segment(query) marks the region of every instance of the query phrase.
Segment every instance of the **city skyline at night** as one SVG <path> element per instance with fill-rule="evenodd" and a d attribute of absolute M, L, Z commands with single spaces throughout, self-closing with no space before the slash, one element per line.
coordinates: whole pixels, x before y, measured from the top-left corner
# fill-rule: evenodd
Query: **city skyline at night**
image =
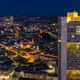
<path fill-rule="evenodd" d="M 80 5 L 80 1 L 78 0 L 33 0 L 4 0 L 0 1 L 0 80 L 74 80 L 79 80 L 80 78 L 80 8 L 79 10 Z"/>

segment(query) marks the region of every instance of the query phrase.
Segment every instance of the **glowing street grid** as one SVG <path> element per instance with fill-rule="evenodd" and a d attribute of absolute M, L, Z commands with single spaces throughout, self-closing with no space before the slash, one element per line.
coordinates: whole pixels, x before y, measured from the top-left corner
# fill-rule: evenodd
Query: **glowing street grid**
<path fill-rule="evenodd" d="M 0 18 L 0 80 L 34 80 L 58 80 L 59 69 L 58 62 L 59 57 L 58 56 L 58 18 L 56 17 L 22 17 L 16 16 L 18 17 L 9 16 L 5 16 Z"/>

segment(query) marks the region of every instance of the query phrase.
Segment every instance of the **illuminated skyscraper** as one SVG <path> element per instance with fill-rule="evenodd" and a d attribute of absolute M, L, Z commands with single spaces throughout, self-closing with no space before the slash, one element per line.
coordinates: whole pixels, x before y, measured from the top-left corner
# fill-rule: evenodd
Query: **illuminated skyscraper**
<path fill-rule="evenodd" d="M 74 80 L 79 79 L 80 79 L 79 75 L 80 77 L 80 15 L 79 17 L 77 12 L 72 12 L 74 13 L 70 12 L 72 13 L 68 13 L 67 18 L 67 66 L 68 78 L 71 79 L 76 79 Z M 71 18 L 71 19 L 69 22 L 68 19 L 70 16 Z M 69 15 L 70 14 L 72 15 Z"/>
<path fill-rule="evenodd" d="M 80 15 L 79 17 L 77 12 L 69 12 L 68 14 L 67 12 L 67 17 L 61 17 L 61 80 L 80 80 Z M 67 70 L 67 74 L 66 72 Z"/>

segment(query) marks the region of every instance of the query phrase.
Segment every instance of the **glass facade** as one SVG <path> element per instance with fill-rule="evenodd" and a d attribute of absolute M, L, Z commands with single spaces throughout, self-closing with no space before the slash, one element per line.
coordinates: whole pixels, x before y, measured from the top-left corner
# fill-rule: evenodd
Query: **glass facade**
<path fill-rule="evenodd" d="M 80 22 L 78 21 L 79 22 L 72 21 L 74 22 L 69 22 L 67 25 L 67 79 L 70 80 L 79 80 L 80 78 Z"/>

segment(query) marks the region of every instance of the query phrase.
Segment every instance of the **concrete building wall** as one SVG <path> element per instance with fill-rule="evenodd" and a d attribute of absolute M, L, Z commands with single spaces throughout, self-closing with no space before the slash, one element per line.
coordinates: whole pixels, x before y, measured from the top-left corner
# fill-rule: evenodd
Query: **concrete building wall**
<path fill-rule="evenodd" d="M 67 26 L 66 17 L 61 17 L 61 80 L 67 80 L 66 74 L 67 66 L 67 45 L 66 47 L 67 39 Z"/>

